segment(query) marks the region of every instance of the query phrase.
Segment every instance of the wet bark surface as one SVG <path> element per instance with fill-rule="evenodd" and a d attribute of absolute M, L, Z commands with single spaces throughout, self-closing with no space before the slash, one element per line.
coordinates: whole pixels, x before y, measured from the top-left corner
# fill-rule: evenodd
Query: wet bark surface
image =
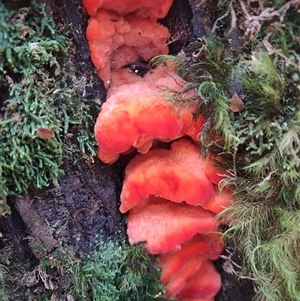
<path fill-rule="evenodd" d="M 125 235 L 126 228 L 125 219 L 118 211 L 120 194 L 122 183 L 123 166 L 120 162 L 112 165 L 104 164 L 98 161 L 92 164 L 83 158 L 77 162 L 72 158 L 63 164 L 64 174 L 59 177 L 59 187 L 53 187 L 40 191 L 31 191 L 22 198 L 9 200 L 12 211 L 12 215 L 0 218 L 0 232 L 4 234 L 0 242 L 0 251 L 3 263 L 13 258 L 15 268 L 6 273 L 8 289 L 11 300 L 36 300 L 34 296 L 49 295 L 49 291 L 53 292 L 53 300 L 69 300 L 67 293 L 71 283 L 67 281 L 60 272 L 55 269 L 45 272 L 40 264 L 44 257 L 49 256 L 58 248 L 62 247 L 71 250 L 75 256 L 84 257 L 99 238 L 115 237 L 118 233 Z M 104 101 L 106 94 L 103 84 L 96 75 L 96 71 L 89 59 L 89 51 L 85 35 L 86 26 L 88 18 L 79 0 L 64 1 L 52 0 L 45 0 L 47 7 L 47 13 L 53 17 L 59 27 L 71 23 L 74 51 L 68 54 L 74 62 L 78 72 L 93 80 L 93 88 L 87 91 L 93 97 L 98 97 Z M 198 37 L 206 33 L 212 21 L 208 19 L 203 19 L 203 12 L 194 1 L 183 1 L 177 0 L 174 4 L 168 16 L 161 22 L 170 28 L 172 36 L 170 47 L 172 53 L 176 54 L 190 42 L 193 37 Z M 215 263 L 222 276 L 223 287 L 216 300 L 221 301 L 250 301 L 253 296 L 252 284 L 246 281 L 238 280 L 236 276 L 230 274 L 223 269 L 224 258 Z"/>
<path fill-rule="evenodd" d="M 86 256 L 99 239 L 113 238 L 117 235 L 125 235 L 125 218 L 118 212 L 118 201 L 122 180 L 122 168 L 116 164 L 112 166 L 104 164 L 98 161 L 92 167 L 83 160 L 75 164 L 71 162 L 64 162 L 64 174 L 59 179 L 59 186 L 44 191 L 32 192 L 21 198 L 11 201 L 12 215 L 0 218 L 0 230 L 4 237 L 0 241 L 0 252 L 3 257 L 1 261 L 5 261 L 4 256 L 14 261 L 15 268 L 7 273 L 7 282 L 9 294 L 14 300 L 32 300 L 27 297 L 49 295 L 49 290 L 61 297 L 52 300 L 66 300 L 68 289 L 71 284 L 65 280 L 62 274 L 55 269 L 46 272 L 42 270 L 40 263 L 59 248 L 68 250 L 78 258 Z M 52 284 L 46 284 L 41 276 L 43 272 L 50 279 Z"/>
<path fill-rule="evenodd" d="M 83 160 L 74 166 L 67 162 L 64 165 L 65 174 L 59 178 L 59 187 L 45 191 L 34 196 L 31 206 L 32 210 L 38 212 L 41 220 L 46 220 L 49 228 L 52 230 L 52 234 L 55 239 L 66 243 L 73 246 L 74 250 L 81 253 L 87 253 L 91 246 L 95 243 L 95 239 L 100 236 L 104 238 L 113 237 L 117 232 L 124 231 L 124 224 L 123 219 L 118 210 L 118 197 L 120 193 L 121 185 L 121 177 L 122 173 L 117 166 L 111 166 L 98 162 L 91 167 Z M 47 241 L 42 241 L 47 244 Z"/>

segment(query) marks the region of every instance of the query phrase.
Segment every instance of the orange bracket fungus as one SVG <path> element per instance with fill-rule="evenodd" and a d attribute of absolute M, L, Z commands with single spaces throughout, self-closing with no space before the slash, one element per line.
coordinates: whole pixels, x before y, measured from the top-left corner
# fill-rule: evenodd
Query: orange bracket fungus
<path fill-rule="evenodd" d="M 146 242 L 145 247 L 151 254 L 160 254 L 175 251 L 181 248 L 181 244 L 187 241 L 198 233 L 204 233 L 218 230 L 217 229 L 217 224 L 212 213 L 204 209 L 200 206 L 191 206 L 185 203 L 177 204 L 171 201 L 160 198 L 159 199 L 152 197 L 145 201 L 148 204 L 142 204 L 142 207 L 137 206 L 131 209 L 128 218 L 128 226 L 127 231 L 130 243 L 133 244 L 144 241 Z M 155 224 L 155 232 L 153 229 Z"/>
<path fill-rule="evenodd" d="M 179 298 L 200 298 L 209 299 L 215 296 L 219 290 L 221 286 L 221 279 L 212 262 L 210 261 L 204 261 L 203 263 L 197 272 L 187 279 L 185 287 L 178 294 Z"/>
<path fill-rule="evenodd" d="M 167 13 L 172 4 L 173 0 L 140 1 L 136 0 L 121 0 L 117 1 L 103 0 L 83 0 L 83 3 L 90 16 L 87 32 L 87 37 L 90 48 L 92 61 L 98 69 L 98 74 L 103 80 L 107 88 L 111 81 L 111 69 L 118 69 L 127 64 L 133 62 L 139 57 L 147 61 L 156 55 L 168 53 L 168 47 L 166 43 L 170 36 L 168 29 L 157 22 L 158 18 L 163 18 Z"/>
<path fill-rule="evenodd" d="M 154 0 L 150 1 L 132 0 L 117 0 L 113 1 L 109 0 L 83 0 L 83 4 L 87 11 L 90 16 L 95 16 L 98 9 L 105 9 L 114 11 L 121 15 L 125 15 L 134 12 L 139 13 L 143 15 L 152 16 L 157 19 L 162 18 L 166 16 L 174 0 Z"/>
<path fill-rule="evenodd" d="M 197 138 L 205 122 L 204 116 L 194 114 L 200 101 L 178 103 L 169 99 L 165 94 L 168 89 L 181 93 L 183 98 L 188 96 L 183 93 L 184 80 L 176 75 L 169 61 L 146 73 L 142 77 L 126 67 L 130 64 L 134 64 L 137 60 L 147 61 L 157 55 L 168 53 L 167 41 L 170 37 L 169 30 L 156 21 L 166 16 L 174 0 L 154 0 L 150 1 L 130 0 L 83 0 L 83 4 L 90 16 L 87 32 L 92 61 L 97 69 L 98 75 L 104 82 L 108 90 L 108 98 L 102 106 L 95 125 L 95 136 L 99 147 L 98 156 L 103 162 L 111 164 L 118 160 L 119 156 L 135 150 L 139 153 L 127 164 L 121 196 L 120 212 L 128 214 L 127 232 L 130 244 L 143 243 L 149 253 L 157 255 L 157 263 L 161 269 L 161 282 L 166 285 L 166 298 L 173 297 L 180 301 L 213 301 L 221 286 L 221 279 L 214 266 L 212 261 L 217 259 L 223 251 L 223 244 L 215 216 L 230 204 L 231 194 L 229 190 L 220 191 L 218 185 L 224 177 L 225 171 L 213 163 L 221 159 L 209 153 L 204 159 L 200 151 L 200 145 Z M 159 140 L 169 144 L 159 149 Z"/>
<path fill-rule="evenodd" d="M 162 90 L 157 85 L 146 82 L 140 82 L 133 84 L 123 85 L 115 89 L 114 93 L 108 97 L 107 101 L 103 104 L 95 126 L 95 134 L 99 147 L 99 151 L 98 156 L 103 162 L 112 163 L 117 160 L 120 154 L 127 152 L 132 148 L 136 148 L 140 153 L 146 153 L 151 147 L 154 139 L 168 142 L 188 134 L 192 137 L 197 127 L 201 129 L 204 119 L 200 114 L 196 122 L 193 118 L 193 110 L 196 106 L 189 106 L 185 107 L 181 106 L 177 107 L 162 97 L 159 93 Z"/>
<path fill-rule="evenodd" d="M 125 179 L 121 195 L 121 204 L 120 211 L 124 213 L 133 207 L 141 201 L 152 195 L 158 196 L 178 203 L 184 201 L 191 205 L 203 205 L 214 195 L 213 183 L 205 176 L 205 160 L 200 156 L 199 148 L 187 140 L 182 139 L 172 143 L 171 150 L 163 149 L 158 149 L 150 150 L 146 155 L 137 155 L 128 165 L 125 171 Z"/>
<path fill-rule="evenodd" d="M 145 75 L 143 81 L 129 84 L 125 84 L 112 88 L 108 92 L 108 100 L 103 104 L 95 126 L 95 134 L 99 147 L 99 151 L 98 156 L 103 162 L 112 163 L 117 160 L 120 154 L 130 151 L 132 148 L 136 148 L 140 153 L 146 153 L 151 147 L 154 139 L 168 142 L 181 137 L 187 135 L 195 139 L 202 127 L 205 121 L 202 115 L 198 115 L 195 119 L 193 115 L 197 105 L 197 101 L 188 105 L 176 105 L 166 98 L 162 92 L 163 87 L 168 87 L 179 92 L 182 88 L 183 80 L 177 76 L 163 71 L 164 67 L 159 67 L 155 71 Z"/>

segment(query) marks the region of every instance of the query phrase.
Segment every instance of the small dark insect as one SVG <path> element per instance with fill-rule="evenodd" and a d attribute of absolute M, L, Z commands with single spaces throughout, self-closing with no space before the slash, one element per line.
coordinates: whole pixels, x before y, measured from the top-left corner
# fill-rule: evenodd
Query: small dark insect
<path fill-rule="evenodd" d="M 134 62 L 124 66 L 121 68 L 128 68 L 133 72 L 138 75 L 142 77 L 147 73 L 150 69 L 148 62 L 145 61 L 141 59 L 139 59 Z"/>

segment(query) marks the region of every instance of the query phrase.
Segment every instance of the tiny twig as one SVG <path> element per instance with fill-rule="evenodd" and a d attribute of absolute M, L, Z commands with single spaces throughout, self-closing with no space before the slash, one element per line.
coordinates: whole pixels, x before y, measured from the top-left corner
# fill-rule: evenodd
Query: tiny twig
<path fill-rule="evenodd" d="M 281 52 L 272 46 L 270 42 L 269 43 L 269 38 L 272 36 L 273 32 L 273 30 L 269 31 L 263 40 L 262 43 L 270 55 L 275 54 L 279 56 L 285 60 L 287 64 L 291 65 L 296 68 L 297 71 L 300 72 L 300 66 L 294 62 L 289 58 Z"/>
<path fill-rule="evenodd" d="M 254 281 L 257 281 L 257 278 L 249 276 L 242 275 L 241 273 L 236 271 L 234 268 L 235 267 L 241 270 L 241 266 L 232 260 L 233 253 L 226 249 L 226 250 L 229 255 L 221 255 L 220 257 L 225 260 L 224 264 L 222 266 L 224 270 L 225 271 L 230 274 L 234 274 L 235 275 L 241 279 L 246 279 Z"/>
<path fill-rule="evenodd" d="M 218 28 L 217 23 L 227 17 L 230 11 L 229 8 L 223 15 L 216 19 L 216 20 L 213 25 L 211 32 L 212 33 L 214 33 L 217 28 Z M 230 9 L 232 6 L 232 0 L 229 5 Z"/>
<path fill-rule="evenodd" d="M 248 38 L 250 40 L 254 40 L 259 32 L 260 32 L 263 22 L 270 19 L 274 17 L 279 17 L 281 23 L 284 19 L 287 11 L 292 7 L 296 7 L 300 6 L 300 0 L 293 0 L 289 1 L 282 6 L 282 7 L 277 10 L 274 10 L 274 8 L 266 8 L 262 10 L 260 14 L 256 16 L 248 13 L 245 3 L 241 0 L 239 0 L 240 5 L 245 19 L 244 22 L 244 32 L 245 30 L 244 36 Z"/>

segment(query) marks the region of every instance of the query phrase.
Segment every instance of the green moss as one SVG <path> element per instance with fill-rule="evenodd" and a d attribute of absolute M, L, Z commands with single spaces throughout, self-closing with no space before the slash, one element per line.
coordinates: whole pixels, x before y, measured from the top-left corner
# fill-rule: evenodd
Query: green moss
<path fill-rule="evenodd" d="M 295 54 L 295 50 L 298 46 L 295 38 L 299 33 L 299 28 L 296 19 L 293 25 L 289 22 L 283 23 L 280 31 L 274 30 L 269 39 L 273 49 L 271 53 L 261 45 L 251 52 L 252 59 L 243 58 L 235 68 L 240 76 L 243 89 L 245 109 L 233 117 L 232 122 L 236 138 L 229 150 L 233 155 L 232 177 L 226 180 L 223 184 L 234 188 L 236 201 L 234 206 L 225 211 L 223 215 L 233 221 L 226 234 L 234 240 L 244 258 L 244 267 L 245 273 L 251 273 L 257 280 L 257 300 L 263 296 L 267 300 L 299 300 L 300 292 L 300 284 L 298 275 L 300 274 L 299 259 L 296 253 L 300 245 L 298 225 L 299 221 L 300 157 L 300 92 L 299 69 L 296 65 L 299 58 Z M 261 32 L 260 37 L 267 38 Z M 258 40 L 253 43 L 259 45 Z M 289 36 L 288 41 L 284 36 Z M 287 32 L 283 35 L 282 30 Z"/>
<path fill-rule="evenodd" d="M 62 172 L 61 166 L 64 156 L 76 153 L 91 156 L 95 155 L 95 141 L 93 135 L 93 124 L 99 109 L 100 100 L 86 99 L 83 94 L 86 87 L 92 84 L 77 74 L 67 55 L 67 51 L 70 47 L 66 38 L 66 31 L 62 34 L 58 34 L 53 20 L 46 16 L 43 6 L 37 4 L 14 11 L 7 10 L 4 5 L 0 2 L 0 87 L 2 92 L 0 118 L 0 214 L 10 211 L 6 204 L 6 200 L 9 195 L 19 196 L 28 190 L 31 185 L 38 188 L 57 183 L 57 178 Z M 45 130 L 50 133 L 50 137 L 43 137 L 40 131 Z"/>
<path fill-rule="evenodd" d="M 76 300 L 83 301 L 131 301 L 141 300 L 139 301 L 166 300 L 163 296 L 165 289 L 161 284 L 159 280 L 160 270 L 155 263 L 155 257 L 149 255 L 145 250 L 142 245 L 129 246 L 122 238 L 103 240 L 99 238 L 99 242 L 96 246 L 92 247 L 91 251 L 80 258 L 70 251 L 60 247 L 50 256 L 45 256 L 40 263 L 40 267 L 47 273 L 56 271 L 70 286 L 67 293 Z"/>
<path fill-rule="evenodd" d="M 50 181 L 55 180 L 60 172 L 59 167 L 62 161 L 62 146 L 55 138 L 41 139 L 38 135 L 38 128 L 46 128 L 58 135 L 59 130 L 59 122 L 51 105 L 51 96 L 53 92 L 55 80 L 45 68 L 53 68 L 53 72 L 59 73 L 60 68 L 55 56 L 57 52 L 64 51 L 66 45 L 61 38 L 56 37 L 45 16 L 39 14 L 40 19 L 36 18 L 33 11 L 25 8 L 17 12 L 7 11 L 1 2 L 0 6 L 1 16 L 0 24 L 1 28 L 0 73 L 0 79 L 1 87 L 6 95 L 0 118 L 0 170 L 1 174 L 0 181 L 0 198 L 4 205 L 7 195 L 18 195 L 27 190 L 31 182 L 35 187 L 40 188 L 45 185 L 49 185 Z M 32 17 L 35 21 L 34 25 L 30 27 Z"/>
<path fill-rule="evenodd" d="M 221 39 L 211 34 L 210 36 L 197 40 L 191 43 L 186 50 L 186 53 L 180 54 L 174 58 L 173 56 L 161 56 L 153 59 L 153 65 L 170 59 L 174 59 L 176 64 L 176 71 L 188 84 L 184 88 L 184 92 L 189 92 L 189 90 L 196 91 L 202 100 L 198 110 L 195 114 L 201 113 L 207 120 L 203 130 L 200 134 L 200 139 L 204 146 L 209 146 L 212 130 L 224 136 L 226 145 L 232 144 L 234 139 L 234 133 L 232 127 L 232 117 L 229 111 L 228 93 L 231 87 L 229 80 L 233 73 L 234 67 L 238 60 L 238 56 L 234 58 L 231 54 L 231 46 L 230 42 Z M 180 94 L 177 98 L 173 97 L 174 100 L 186 102 L 190 100 L 184 96 L 183 100 Z M 190 101 L 194 101 L 193 97 Z"/>
<path fill-rule="evenodd" d="M 141 245 L 133 246 L 126 246 L 124 242 L 118 242 L 108 241 L 99 245 L 76 269 L 75 276 L 76 282 L 72 290 L 74 295 L 78 300 L 105 301 L 109 301 L 114 300 L 118 301 L 139 300 L 143 301 L 158 300 L 163 300 L 164 288 L 159 282 L 160 269 L 154 263 L 154 258 L 148 255 Z"/>
<path fill-rule="evenodd" d="M 239 46 L 230 38 L 236 29 L 232 27 L 234 17 L 238 14 L 246 16 L 238 2 L 229 2 L 227 11 L 221 0 L 219 6 L 222 11 L 223 17 L 217 20 L 216 24 L 222 23 L 221 30 L 216 29 L 212 36 L 194 42 L 183 55 L 173 58 L 177 67 L 177 72 L 188 81 L 186 89 L 197 91 L 202 101 L 198 111 L 208 119 L 199 137 L 203 146 L 210 151 L 220 153 L 224 158 L 224 164 L 228 171 L 228 177 L 222 181 L 221 186 L 230 186 L 234 195 L 235 202 L 220 215 L 220 221 L 229 227 L 224 236 L 236 247 L 236 251 L 243 259 L 242 273 L 254 279 L 257 293 L 256 299 L 273 301 L 292 300 L 299 300 L 300 292 L 300 265 L 298 252 L 300 245 L 299 233 L 300 169 L 300 84 L 299 51 L 300 19 L 296 11 L 297 7 L 292 5 L 285 13 L 280 20 L 274 15 L 265 18 L 260 16 L 260 29 L 256 36 L 253 32 L 244 38 L 244 44 Z M 242 101 L 245 107 L 238 112 L 231 112 L 231 102 L 235 92 Z M 248 13 L 256 16 L 260 13 L 258 1 L 251 1 L 256 2 L 246 7 Z M 249 25 L 240 20 L 239 26 L 246 30 Z M 273 4 L 265 1 L 264 9 L 270 8 Z M 283 5 L 281 1 L 277 1 L 275 5 Z M 223 138 L 215 140 L 216 135 Z M 161 57 L 158 61 L 166 59 Z"/>

